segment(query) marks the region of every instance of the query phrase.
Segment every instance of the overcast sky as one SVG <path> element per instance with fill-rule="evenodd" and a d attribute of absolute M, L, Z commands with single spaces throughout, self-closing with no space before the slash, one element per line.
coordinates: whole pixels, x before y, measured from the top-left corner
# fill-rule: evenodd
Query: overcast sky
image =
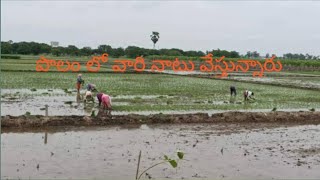
<path fill-rule="evenodd" d="M 241 53 L 249 51 L 258 51 L 263 55 L 268 52 L 280 55 L 287 52 L 300 53 L 308 53 L 314 55 L 320 55 L 320 2 L 276 1 L 269 2 L 255 1 L 213 1 L 177 1 L 173 2 L 167 1 L 97 1 L 93 2 L 83 1 L 1 1 L 1 41 L 11 40 L 16 41 L 31 41 L 49 43 L 57 40 L 61 46 L 74 45 L 79 47 L 88 46 L 95 48 L 101 44 L 107 44 L 113 47 L 125 47 L 132 45 L 148 48 L 152 48 L 150 37 L 151 31 L 157 31 L 161 34 L 156 48 L 177 48 L 185 50 L 200 50 L 205 51 L 219 48 L 229 50 L 235 50 Z"/>

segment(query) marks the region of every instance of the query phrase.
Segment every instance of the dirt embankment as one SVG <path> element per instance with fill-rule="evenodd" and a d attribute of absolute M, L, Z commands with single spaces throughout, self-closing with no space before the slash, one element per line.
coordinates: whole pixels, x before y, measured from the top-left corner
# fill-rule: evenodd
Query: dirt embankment
<path fill-rule="evenodd" d="M 169 114 L 139 115 L 134 114 L 107 116 L 103 114 L 99 114 L 95 117 L 83 116 L 51 116 L 47 117 L 38 115 L 39 116 L 5 116 L 1 118 L 1 128 L 26 128 L 62 126 L 99 126 L 110 125 L 133 124 L 145 124 L 168 123 L 278 123 L 301 124 L 320 124 L 320 112 L 226 112 L 224 113 L 218 113 L 211 116 L 205 113 L 189 114 Z"/>

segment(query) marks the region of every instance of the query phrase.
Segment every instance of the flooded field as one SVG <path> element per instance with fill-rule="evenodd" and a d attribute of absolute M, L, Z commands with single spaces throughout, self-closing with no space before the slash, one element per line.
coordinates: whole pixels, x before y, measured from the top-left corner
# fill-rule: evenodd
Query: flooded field
<path fill-rule="evenodd" d="M 74 87 L 74 74 L 65 74 L 45 73 L 40 80 L 36 80 L 33 72 L 4 72 L 3 86 L 8 89 L 1 89 L 1 106 L 2 126 L 1 142 L 2 150 L 1 179 L 27 179 L 68 178 L 77 179 L 81 178 L 135 179 L 138 154 L 142 149 L 142 157 L 141 170 L 161 161 L 165 154 L 172 155 L 179 149 L 185 153 L 185 160 L 180 162 L 177 170 L 165 164 L 151 170 L 145 178 L 214 179 L 313 178 L 320 178 L 320 134 L 319 91 L 266 85 L 268 79 L 260 84 L 243 82 L 247 80 L 231 81 L 161 74 L 109 74 L 104 77 L 106 81 L 101 81 L 101 74 L 83 73 L 87 80 L 96 84 L 100 90 L 112 96 L 113 111 L 111 116 L 100 116 L 97 100 L 93 103 L 85 103 L 78 97 Z M 242 92 L 248 88 L 256 93 L 256 100 L 244 103 Z M 239 94 L 235 99 L 230 98 L 229 85 L 235 85 Z M 45 105 L 49 105 L 48 109 L 49 117 L 45 116 Z M 316 85 L 318 80 L 312 80 Z M 86 89 L 81 89 L 82 95 Z M 303 80 L 295 83 L 302 84 Z"/>
<path fill-rule="evenodd" d="M 141 169 L 144 169 L 160 161 L 164 154 L 174 154 L 178 149 L 185 152 L 185 160 L 179 162 L 178 169 L 174 169 L 165 163 L 147 172 L 151 178 L 176 178 L 197 179 L 201 178 L 238 179 L 305 178 L 320 179 L 320 125 L 289 126 L 270 124 L 221 124 L 209 124 L 143 125 L 99 127 L 58 128 L 53 129 L 31 130 L 22 132 L 2 129 L 1 140 L 2 153 L 1 179 L 11 178 L 20 179 L 72 178 L 76 179 L 83 178 L 134 179 L 136 171 L 138 154 L 142 149 Z"/>
<path fill-rule="evenodd" d="M 297 90 L 292 89 L 289 91 L 280 91 L 287 94 L 282 96 L 278 95 L 274 96 L 272 92 L 264 91 L 262 95 L 258 94 L 256 101 L 245 103 L 241 96 L 232 99 L 227 91 L 221 95 L 220 94 L 204 95 L 200 93 L 176 94 L 163 95 L 157 94 L 139 94 L 131 95 L 121 94 L 112 96 L 113 111 L 113 115 L 123 115 L 133 113 L 146 115 L 160 113 L 168 114 L 173 113 L 177 114 L 186 113 L 195 113 L 199 112 L 212 114 L 216 113 L 236 110 L 246 112 L 269 112 L 275 107 L 281 111 L 307 111 L 313 108 L 316 112 L 320 106 L 317 96 L 320 92 Z M 79 115 L 90 115 L 99 111 L 98 102 L 95 96 L 95 103 L 90 102 L 84 103 L 81 98 L 84 92 L 82 89 L 80 97 L 73 89 L 1 89 L 1 116 L 10 115 L 17 116 L 29 113 L 32 115 L 45 115 L 45 106 L 48 105 L 48 115 L 53 116 L 66 115 L 64 116 Z M 296 95 L 293 98 L 289 95 Z M 210 91 L 205 93 L 210 93 Z"/>

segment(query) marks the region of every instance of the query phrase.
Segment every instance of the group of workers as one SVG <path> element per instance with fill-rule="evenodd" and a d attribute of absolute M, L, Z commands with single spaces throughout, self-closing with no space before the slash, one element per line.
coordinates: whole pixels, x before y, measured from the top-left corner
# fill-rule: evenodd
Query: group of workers
<path fill-rule="evenodd" d="M 99 102 L 99 105 L 100 107 L 102 103 L 104 109 L 112 110 L 111 96 L 108 95 L 104 93 L 100 92 L 96 94 L 96 96 Z M 94 101 L 94 97 L 92 93 L 93 92 L 98 92 L 98 91 L 95 84 L 88 83 L 86 87 L 86 91 L 83 98 L 84 102 L 91 101 L 95 102 Z M 77 81 L 76 86 L 78 94 L 80 94 L 80 90 L 82 85 L 84 84 L 84 80 L 82 78 L 82 74 L 79 74 L 77 78 Z"/>
<path fill-rule="evenodd" d="M 102 103 L 104 109 L 112 110 L 111 103 L 111 97 L 108 95 L 101 92 L 99 92 L 96 96 L 99 102 L 99 106 L 101 106 Z M 98 92 L 97 87 L 93 84 L 88 83 L 86 88 L 87 88 L 83 99 L 84 101 L 85 102 L 90 100 L 94 102 L 94 98 L 92 92 Z M 77 78 L 77 81 L 76 86 L 78 94 L 80 94 L 80 90 L 82 85 L 84 84 L 84 80 L 82 78 L 82 74 L 79 74 Z M 245 101 L 249 101 L 251 99 L 256 99 L 254 98 L 254 94 L 252 91 L 246 90 L 243 92 L 244 98 Z M 230 89 L 231 97 L 237 95 L 236 87 L 234 86 L 230 86 Z"/>

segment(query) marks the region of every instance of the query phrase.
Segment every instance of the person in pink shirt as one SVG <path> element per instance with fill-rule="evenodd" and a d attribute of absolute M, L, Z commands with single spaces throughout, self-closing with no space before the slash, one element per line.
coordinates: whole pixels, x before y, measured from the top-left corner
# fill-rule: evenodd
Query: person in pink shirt
<path fill-rule="evenodd" d="M 108 95 L 104 94 L 101 96 L 102 104 L 104 109 L 112 110 L 112 106 L 111 97 Z"/>
<path fill-rule="evenodd" d="M 101 92 L 100 91 L 97 95 L 98 103 L 99 101 L 99 106 L 101 106 L 102 101 L 102 97 L 103 93 Z"/>

